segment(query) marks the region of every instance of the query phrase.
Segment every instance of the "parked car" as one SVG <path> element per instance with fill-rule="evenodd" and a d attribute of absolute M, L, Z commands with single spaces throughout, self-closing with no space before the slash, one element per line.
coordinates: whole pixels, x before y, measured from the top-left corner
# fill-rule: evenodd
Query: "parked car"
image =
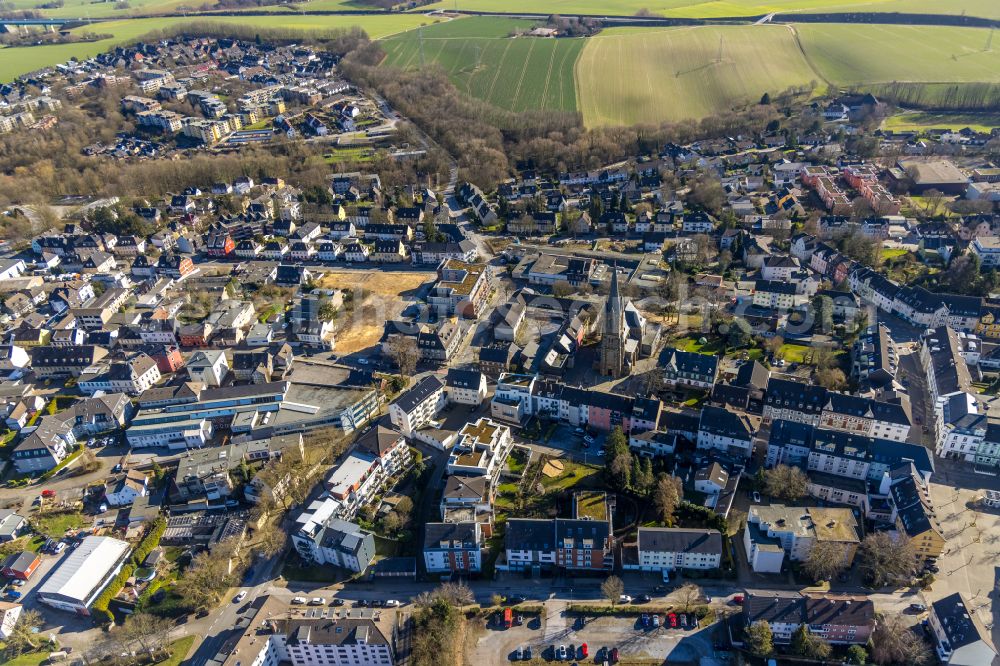
<path fill-rule="evenodd" d="M 344 599 L 336 598 L 337 599 L 333 599 L 330 603 L 331 606 L 340 607 L 344 606 L 346 604 L 345 603 Z"/>
<path fill-rule="evenodd" d="M 914 603 L 909 605 L 909 610 L 916 613 L 921 613 L 927 610 L 926 605 L 918 603 Z"/>
<path fill-rule="evenodd" d="M 732 596 L 731 602 L 734 604 L 742 604 L 744 601 L 744 595 L 740 594 L 739 594 Z"/>
<path fill-rule="evenodd" d="M 401 602 L 393 599 L 389 599 L 384 602 L 384 606 L 388 608 L 395 608 L 401 606 Z"/>
<path fill-rule="evenodd" d="M 647 603 L 651 601 L 651 597 L 650 596 L 646 594 L 641 594 L 643 595 L 639 595 L 636 599 L 636 603 Z"/>
<path fill-rule="evenodd" d="M 619 599 L 619 603 L 624 604 L 631 604 L 633 600 L 631 596 L 625 594 L 621 594 Z"/>
<path fill-rule="evenodd" d="M 313 597 L 307 604 L 311 606 L 315 606 L 326 605 L 326 599 L 322 597 Z"/>
<path fill-rule="evenodd" d="M 234 597 L 234 601 L 235 603 L 239 603 L 241 602 L 245 599 L 247 595 L 247 591 L 246 590 L 242 590 Z"/>
<path fill-rule="evenodd" d="M 65 549 L 67 545 L 65 542 L 60 541 L 53 546 L 52 550 L 53 554 L 57 555 L 62 553 Z"/>
<path fill-rule="evenodd" d="M 668 616 L 669 623 L 671 628 L 675 628 L 678 626 L 678 622 L 677 615 L 671 612 Z"/>
<path fill-rule="evenodd" d="M 611 648 L 610 656 L 610 660 L 612 664 L 618 663 L 619 659 L 619 651 L 617 647 Z"/>
<path fill-rule="evenodd" d="M 568 655 L 567 647 L 564 645 L 560 645 L 556 652 L 556 658 L 559 660 L 563 660 L 567 659 Z"/>
<path fill-rule="evenodd" d="M 641 623 L 643 627 L 648 627 L 650 624 L 650 618 L 649 614 L 643 613 L 641 616 Z"/>
<path fill-rule="evenodd" d="M 303 597 L 298 597 L 298 596 L 292 598 L 291 603 L 297 605 L 307 604 L 307 600 Z"/>
<path fill-rule="evenodd" d="M 585 435 L 583 439 L 584 442 L 588 444 L 593 444 L 597 441 L 596 440 L 593 436 L 589 435 Z"/>
<path fill-rule="evenodd" d="M 654 614 L 652 617 L 652 626 L 657 629 L 660 625 L 660 619 L 659 615 Z"/>
<path fill-rule="evenodd" d="M 515 652 L 514 656 L 514 660 L 520 660 L 524 659 L 524 648 L 520 646 L 519 646 Z"/>
<path fill-rule="evenodd" d="M 585 642 L 581 644 L 580 649 L 580 653 L 582 658 L 587 658 L 589 654 L 587 642 L 586 644 Z"/>
<path fill-rule="evenodd" d="M 759 492 L 755 490 L 752 494 L 753 501 L 756 503 L 760 503 L 761 501 L 761 497 Z"/>
<path fill-rule="evenodd" d="M 525 648 L 524 657 L 525 660 L 531 660 L 532 658 L 532 651 L 530 646 L 526 646 Z"/>

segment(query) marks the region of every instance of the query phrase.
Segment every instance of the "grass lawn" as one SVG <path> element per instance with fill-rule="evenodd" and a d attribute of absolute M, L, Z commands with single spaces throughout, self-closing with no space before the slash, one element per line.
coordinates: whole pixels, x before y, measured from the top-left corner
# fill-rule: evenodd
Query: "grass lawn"
<path fill-rule="evenodd" d="M 416 68 L 431 62 L 441 66 L 458 89 L 501 108 L 516 111 L 533 109 L 574 111 L 578 107 L 573 70 L 585 40 L 571 39 L 509 38 L 508 34 L 514 28 L 529 29 L 533 22 L 473 17 L 442 24 L 422 30 L 422 54 L 420 33 L 413 31 L 385 40 L 382 45 L 387 53 L 385 65 L 403 68 Z"/>
<path fill-rule="evenodd" d="M 704 336 L 685 336 L 687 337 L 678 338 L 670 342 L 669 345 L 682 351 L 709 354 L 716 354 L 722 351 L 723 346 L 721 339 Z M 703 345 L 699 341 L 702 337 L 706 337 L 706 341 Z"/>
<path fill-rule="evenodd" d="M 588 40 L 576 67 L 580 108 L 587 126 L 630 124 L 644 122 L 676 121 L 701 117 L 750 102 L 757 102 L 765 91 L 774 94 L 793 86 L 805 86 L 818 77 L 803 57 L 793 33 L 783 26 L 708 26 L 677 28 L 611 28 Z"/>
<path fill-rule="evenodd" d="M 375 540 L 376 555 L 384 557 L 394 557 L 399 555 L 402 544 L 395 540 L 389 539 L 375 534 L 374 540 Z"/>
<path fill-rule="evenodd" d="M 908 250 L 901 248 L 883 248 L 880 252 L 882 260 L 892 260 L 909 254 Z"/>
<path fill-rule="evenodd" d="M 38 516 L 31 518 L 31 525 L 36 531 L 49 537 L 57 539 L 63 537 L 68 530 L 80 528 L 86 524 L 84 517 L 79 512 L 68 512 L 59 514 Z"/>
<path fill-rule="evenodd" d="M 13 659 L 4 662 L 4 666 L 39 666 L 48 659 L 49 651 L 39 652 L 23 654 Z"/>
<path fill-rule="evenodd" d="M 196 636 L 187 636 L 171 643 L 170 648 L 171 652 L 171 656 L 164 660 L 156 663 L 155 666 L 180 666 L 190 651 L 195 641 Z"/>
<path fill-rule="evenodd" d="M 995 128 L 1000 126 L 1000 113 L 959 113 L 949 114 L 918 112 L 904 112 L 896 114 L 885 119 L 882 124 L 882 129 L 897 131 L 922 131 L 930 129 L 942 129 L 946 128 L 956 130 L 968 127 L 976 131 L 988 132 Z"/>
<path fill-rule="evenodd" d="M 790 363 L 804 363 L 806 354 L 810 351 L 811 348 L 807 346 L 792 344 L 783 344 L 780 348 L 779 352 L 786 361 Z"/>
<path fill-rule="evenodd" d="M 540 475 L 541 482 L 547 491 L 560 490 L 566 490 L 578 485 L 596 487 L 599 481 L 597 477 L 600 473 L 601 467 L 594 465 L 586 465 L 563 459 L 560 459 L 564 467 L 563 471 L 559 476 L 551 477 Z"/>

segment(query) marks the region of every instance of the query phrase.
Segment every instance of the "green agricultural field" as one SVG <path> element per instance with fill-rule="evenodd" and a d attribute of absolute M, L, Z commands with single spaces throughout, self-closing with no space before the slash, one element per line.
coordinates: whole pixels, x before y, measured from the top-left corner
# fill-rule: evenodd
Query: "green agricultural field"
<path fill-rule="evenodd" d="M 466 18 L 423 30 L 421 36 L 417 30 L 383 41 L 383 47 L 387 54 L 386 65 L 404 68 L 417 68 L 423 63 L 437 63 L 446 71 L 456 87 L 470 95 L 486 101 L 500 108 L 516 111 L 535 109 L 571 111 L 577 107 L 574 79 L 574 66 L 584 45 L 584 39 L 567 39 L 511 38 L 507 36 L 513 29 L 530 27 L 529 22 L 502 19 Z"/>
<path fill-rule="evenodd" d="M 483 11 L 610 15 L 633 15 L 644 8 L 656 15 L 672 17 L 703 18 L 754 16 L 775 12 L 904 12 L 942 14 L 964 14 L 989 18 L 1000 18 L 1000 4 L 993 0 L 718 0 L 555 0 L 548 0 L 543 7 L 531 0 L 457 0 L 442 0 L 428 7 L 436 9 L 459 9 Z M 427 11 L 426 5 L 417 11 Z"/>
<path fill-rule="evenodd" d="M 72 58 L 85 59 L 106 51 L 119 44 L 133 40 L 151 32 L 179 24 L 189 23 L 193 20 L 178 17 L 136 19 L 97 23 L 77 29 L 78 31 L 112 35 L 112 37 L 92 42 L 0 49 L 0 81 L 8 81 L 27 72 L 64 62 Z M 258 25 L 262 28 L 301 28 L 303 32 L 360 26 L 373 38 L 381 38 L 408 30 L 435 21 L 421 15 L 399 14 L 383 15 L 359 16 L 336 15 L 324 16 L 309 16 L 297 15 L 199 18 L 195 20 L 244 25 Z"/>
<path fill-rule="evenodd" d="M 886 118 L 881 125 L 883 129 L 898 131 L 920 131 L 930 129 L 945 128 L 958 130 L 967 127 L 977 131 L 988 132 L 995 128 L 1000 127 L 1000 113 L 958 113 L 950 114 L 915 112 L 904 112 Z"/>
<path fill-rule="evenodd" d="M 802 57 L 793 34 L 785 26 L 713 26 L 665 29 L 610 29 L 589 40 L 578 61 L 576 71 L 579 106 L 587 126 L 648 123 L 702 117 L 739 104 L 758 100 L 764 92 L 776 93 L 792 86 L 804 86 L 818 78 Z"/>
<path fill-rule="evenodd" d="M 795 27 L 809 61 L 822 78 L 836 85 L 854 85 L 896 81 L 909 82 L 1000 82 L 1000 48 L 984 50 L 990 32 L 982 29 L 920 26 L 821 24 L 800 24 Z"/>

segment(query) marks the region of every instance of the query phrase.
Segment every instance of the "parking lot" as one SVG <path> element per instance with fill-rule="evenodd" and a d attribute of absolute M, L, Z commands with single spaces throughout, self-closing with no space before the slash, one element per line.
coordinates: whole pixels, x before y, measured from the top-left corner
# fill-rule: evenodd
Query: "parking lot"
<path fill-rule="evenodd" d="M 516 657 L 518 648 L 530 647 L 533 660 L 553 661 L 559 646 L 574 647 L 577 655 L 566 660 L 582 663 L 600 663 L 596 657 L 602 649 L 618 648 L 620 659 L 649 659 L 661 664 L 664 659 L 669 663 L 698 663 L 700 659 L 703 666 L 725 663 L 723 654 L 716 655 L 713 646 L 713 627 L 693 630 L 677 628 L 643 626 L 640 617 L 589 617 L 585 619 L 565 613 L 565 602 L 552 601 L 545 603 L 543 616 L 525 616 L 524 624 L 506 629 L 493 625 L 489 626 L 479 640 L 470 662 L 482 666 L 508 664 Z M 581 646 L 586 642 L 589 655 L 584 659 Z"/>

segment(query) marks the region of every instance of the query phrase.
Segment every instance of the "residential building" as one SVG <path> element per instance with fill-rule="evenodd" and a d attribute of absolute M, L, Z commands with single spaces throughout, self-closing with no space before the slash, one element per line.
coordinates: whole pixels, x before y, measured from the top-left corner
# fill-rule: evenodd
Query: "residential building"
<path fill-rule="evenodd" d="M 388 625 L 378 617 L 378 611 L 367 609 L 322 609 L 289 607 L 286 601 L 279 601 L 275 598 L 265 598 L 254 616 L 248 622 L 259 630 L 245 632 L 228 652 L 221 666 L 274 666 L 281 663 L 297 666 L 394 666 L 393 642 L 389 637 L 392 633 Z"/>
<path fill-rule="evenodd" d="M 458 438 L 449 456 L 447 467 L 448 475 L 484 476 L 490 479 L 492 488 L 497 486 L 500 474 L 503 470 L 507 459 L 513 448 L 513 439 L 510 429 L 484 417 L 473 423 L 465 424 L 458 434 Z"/>
<path fill-rule="evenodd" d="M 852 564 L 859 542 L 857 519 L 849 508 L 790 507 L 779 504 L 767 506 L 751 505 L 743 537 L 749 565 L 758 573 L 777 573 L 781 572 L 785 554 L 791 561 L 806 561 L 814 544 L 821 542 L 839 545 L 846 566 Z"/>
<path fill-rule="evenodd" d="M 481 372 L 454 368 L 449 368 L 446 378 L 447 399 L 449 403 L 477 406 L 481 405 L 487 394 L 487 388 L 486 377 Z"/>
<path fill-rule="evenodd" d="M 389 407 L 389 413 L 391 422 L 404 436 L 409 437 L 421 427 L 429 423 L 446 404 L 445 387 L 435 375 L 428 375 L 396 399 Z"/>
<path fill-rule="evenodd" d="M 876 625 L 876 616 L 874 603 L 866 597 L 828 594 L 804 594 L 797 592 L 769 591 L 750 591 L 744 596 L 741 619 L 743 627 L 748 627 L 758 622 L 767 622 L 770 626 L 774 643 L 781 645 L 790 645 L 794 632 L 805 625 L 811 633 L 828 643 L 836 645 L 866 645 L 871 637 Z"/>
<path fill-rule="evenodd" d="M 16 625 L 21 614 L 22 608 L 21 604 L 15 603 L 8 601 L 0 601 L 0 639 L 6 640 L 13 634 Z"/>
<path fill-rule="evenodd" d="M 147 476 L 138 470 L 129 470 L 116 481 L 106 488 L 105 499 L 110 507 L 130 506 L 136 500 L 147 495 Z"/>
<path fill-rule="evenodd" d="M 482 572 L 482 551 L 484 540 L 480 523 L 472 521 L 453 523 L 426 523 L 424 531 L 423 557 L 427 573 L 440 573 L 458 575 Z"/>
<path fill-rule="evenodd" d="M 76 445 L 76 439 L 71 425 L 61 419 L 59 415 L 54 416 L 43 416 L 36 424 L 33 429 L 13 450 L 11 454 L 15 468 L 20 474 L 45 472 L 53 468 L 65 459 Z"/>
<path fill-rule="evenodd" d="M 740 413 L 724 408 L 707 405 L 702 409 L 697 438 L 697 448 L 719 450 L 746 458 L 751 455 L 753 448 L 753 441 L 759 426 L 759 418 L 744 413 Z"/>
<path fill-rule="evenodd" d="M 444 259 L 438 267 L 438 279 L 432 287 L 427 297 L 428 302 L 440 316 L 456 315 L 464 318 L 477 319 L 482 315 L 488 303 L 488 297 L 492 287 L 492 278 L 489 266 L 484 263 L 469 263 L 454 259 Z"/>
<path fill-rule="evenodd" d="M 686 387 L 698 389 L 711 390 L 715 383 L 718 373 L 718 356 L 689 352 L 668 347 L 662 351 L 660 358 L 660 365 L 663 369 L 664 375 L 664 383 L 670 387 Z"/>
<path fill-rule="evenodd" d="M 978 666 L 984 664 L 990 664 L 996 659 L 998 652 L 993 642 L 990 630 L 986 627 L 980 618 L 977 610 L 961 593 L 955 592 L 932 603 L 929 610 L 928 625 L 934 640 L 936 655 L 942 663 L 951 666 Z"/>
<path fill-rule="evenodd" d="M 373 533 L 345 520 L 331 518 L 321 524 L 317 524 L 310 531 L 300 530 L 292 534 L 292 541 L 297 553 L 307 561 L 317 564 L 335 566 L 355 572 L 364 572 L 375 558 L 375 545 Z"/>
<path fill-rule="evenodd" d="M 640 527 L 638 531 L 638 570 L 660 572 L 681 569 L 703 570 L 718 569 L 721 565 L 723 544 L 721 532 L 714 530 L 671 528 L 654 528 Z"/>

